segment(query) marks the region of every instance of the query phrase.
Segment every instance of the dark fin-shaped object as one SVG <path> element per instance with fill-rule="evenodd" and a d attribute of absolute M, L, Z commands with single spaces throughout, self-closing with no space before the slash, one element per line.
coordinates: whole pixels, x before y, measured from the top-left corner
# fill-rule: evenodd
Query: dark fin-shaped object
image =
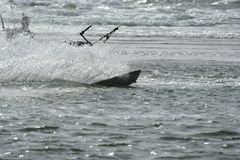
<path fill-rule="evenodd" d="M 108 79 L 97 82 L 92 84 L 92 85 L 96 86 L 100 86 L 115 87 L 124 87 L 128 86 L 133 83 L 136 83 L 136 81 L 138 78 L 141 72 L 141 70 L 138 70 L 131 72 L 118 76 Z"/>

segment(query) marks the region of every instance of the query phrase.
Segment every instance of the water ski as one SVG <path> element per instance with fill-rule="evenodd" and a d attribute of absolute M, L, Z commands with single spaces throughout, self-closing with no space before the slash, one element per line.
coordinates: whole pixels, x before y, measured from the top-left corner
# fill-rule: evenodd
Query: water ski
<path fill-rule="evenodd" d="M 124 74 L 108 79 L 97 82 L 92 84 L 92 85 L 96 86 L 100 86 L 115 87 L 124 87 L 128 86 L 133 83 L 136 83 L 136 81 L 139 76 L 141 72 L 141 70 L 138 70 L 134 71 Z"/>

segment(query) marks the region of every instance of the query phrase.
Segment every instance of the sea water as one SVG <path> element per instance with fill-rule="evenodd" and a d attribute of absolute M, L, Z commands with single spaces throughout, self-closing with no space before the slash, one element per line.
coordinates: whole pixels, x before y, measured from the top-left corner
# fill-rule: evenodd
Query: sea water
<path fill-rule="evenodd" d="M 97 159 L 136 159 L 149 160 L 210 159 L 237 160 L 240 156 L 240 62 L 240 0 L 167 0 L 163 1 L 157 0 L 58 0 L 15 0 L 16 5 L 12 5 L 13 13 L 11 17 L 11 8 L 8 1 L 2 0 L 0 4 L 0 12 L 8 28 L 19 27 L 22 12 L 31 18 L 30 30 L 36 34 L 34 39 L 20 36 L 11 41 L 7 41 L 4 32 L 0 31 L 0 159 L 57 159 Z M 97 81 L 132 71 L 140 68 L 142 72 L 136 84 L 126 88 L 119 88 L 93 87 L 88 85 Z M 105 43 L 100 42 L 92 47 L 86 46 L 79 48 L 69 46 L 62 42 L 68 40 L 82 40 L 78 34 L 90 24 L 94 25 L 85 35 L 91 41 L 95 41 L 115 27 L 120 26 L 119 30 Z"/>

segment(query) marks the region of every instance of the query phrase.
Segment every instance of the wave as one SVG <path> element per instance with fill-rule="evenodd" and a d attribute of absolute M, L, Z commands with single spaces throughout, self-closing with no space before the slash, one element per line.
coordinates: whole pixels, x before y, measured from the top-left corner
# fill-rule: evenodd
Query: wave
<path fill-rule="evenodd" d="M 202 38 L 225 39 L 240 39 L 240 33 L 237 26 L 236 27 L 232 26 L 231 28 L 224 26 L 218 28 L 206 27 L 159 27 L 151 26 L 153 27 L 139 26 L 128 26 L 124 24 L 119 29 L 113 36 L 118 37 L 127 37 L 127 39 L 133 39 L 136 37 L 167 37 L 194 38 Z M 78 33 L 87 25 L 35 25 L 37 26 L 32 26 L 33 30 L 41 34 L 50 35 L 48 34 L 55 35 L 53 34 L 58 35 L 60 34 L 65 36 L 67 35 L 71 35 L 74 33 Z M 107 33 L 117 26 L 120 25 L 116 23 L 115 25 L 104 26 L 102 25 L 93 25 L 92 29 L 88 32 L 88 35 L 99 37 Z"/>
<path fill-rule="evenodd" d="M 28 10 L 28 14 L 31 18 L 33 23 L 61 24 L 84 24 L 91 23 L 101 25 L 112 25 L 124 23 L 127 26 L 177 26 L 181 27 L 194 26 L 192 27 L 207 26 L 232 25 L 240 25 L 240 9 L 239 11 L 240 4 L 240 0 L 212 0 L 204 1 L 197 0 L 193 1 L 185 0 L 172 0 L 168 1 L 146 0 L 120 0 L 122 1 L 112 0 L 109 1 L 105 0 L 96 1 L 92 0 L 88 1 L 79 1 L 71 0 L 67 2 L 63 0 L 57 0 L 53 2 L 47 1 L 42 1 L 25 0 L 21 1 L 16 1 L 17 5 L 14 11 L 17 18 L 19 15 L 27 9 Z M 7 2 L 0 2 L 1 6 L 0 11 L 8 21 L 11 21 L 11 14 Z"/>
<path fill-rule="evenodd" d="M 218 0 L 220 1 L 216 1 L 212 3 L 210 4 L 212 5 L 233 5 L 231 4 L 236 5 L 240 5 L 240 0 Z"/>
<path fill-rule="evenodd" d="M 50 132 L 51 133 L 52 132 L 59 129 L 59 127 L 55 126 L 37 126 L 33 127 L 28 127 L 21 129 L 19 129 L 19 131 L 26 132 L 45 132 L 43 133 Z"/>
<path fill-rule="evenodd" d="M 238 132 L 225 130 L 219 130 L 221 131 L 217 131 L 202 133 L 196 135 L 201 136 L 215 136 L 213 137 L 218 136 L 239 136 L 240 134 Z"/>

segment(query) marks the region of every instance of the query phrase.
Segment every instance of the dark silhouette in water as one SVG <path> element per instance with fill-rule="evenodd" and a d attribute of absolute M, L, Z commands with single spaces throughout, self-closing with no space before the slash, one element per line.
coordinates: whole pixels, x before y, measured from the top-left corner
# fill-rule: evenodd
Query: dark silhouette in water
<path fill-rule="evenodd" d="M 3 20 L 2 16 L 0 16 L 2 25 L 3 32 L 4 31 L 6 32 L 7 40 L 9 40 L 9 41 L 13 39 L 22 34 L 22 35 L 27 36 L 31 36 L 29 37 L 34 38 L 34 33 L 30 31 L 29 27 L 30 21 L 29 17 L 28 17 L 23 14 L 22 16 L 21 25 L 23 25 L 19 28 L 15 28 L 11 29 L 12 28 L 6 28 L 4 24 L 4 20 Z"/>
<path fill-rule="evenodd" d="M 87 45 L 92 46 L 100 41 L 102 41 L 102 39 L 105 44 L 106 42 L 110 37 L 110 36 L 118 30 L 121 25 L 115 28 L 111 31 L 100 38 L 100 39 L 93 43 L 87 39 L 84 35 L 84 33 L 92 27 L 92 25 L 91 25 L 86 28 L 86 29 L 79 33 L 85 41 L 77 41 L 79 40 L 74 41 L 72 40 L 68 41 L 64 41 L 64 43 L 66 43 L 72 46 L 79 47 L 83 47 L 81 46 Z"/>
<path fill-rule="evenodd" d="M 126 87 L 132 84 L 132 83 L 136 83 L 137 80 L 141 72 L 141 70 L 138 70 L 134 71 L 124 74 L 111 78 L 96 82 L 91 85 L 95 86 L 99 86 L 114 87 Z"/>
<path fill-rule="evenodd" d="M 86 29 L 79 33 L 83 38 L 85 41 L 86 42 L 82 41 L 75 41 L 69 40 L 71 41 L 66 41 L 64 42 L 69 44 L 69 45 L 77 47 L 82 47 L 80 46 L 86 45 L 93 46 L 93 45 L 84 35 L 84 33 L 92 27 L 92 25 L 91 25 L 86 28 Z"/>
<path fill-rule="evenodd" d="M 103 36 L 97 41 L 95 43 L 97 43 L 99 41 L 103 40 L 104 43 L 106 43 L 106 41 L 108 40 L 112 34 L 115 33 L 119 28 L 121 25 L 119 25 L 118 27 L 114 28 L 113 30 Z M 105 38 L 105 39 L 104 39 Z M 104 39 L 104 40 L 103 39 Z"/>
<path fill-rule="evenodd" d="M 4 22 L 1 14 L 0 16 L 1 22 L 3 31 L 5 31 L 5 27 Z"/>

